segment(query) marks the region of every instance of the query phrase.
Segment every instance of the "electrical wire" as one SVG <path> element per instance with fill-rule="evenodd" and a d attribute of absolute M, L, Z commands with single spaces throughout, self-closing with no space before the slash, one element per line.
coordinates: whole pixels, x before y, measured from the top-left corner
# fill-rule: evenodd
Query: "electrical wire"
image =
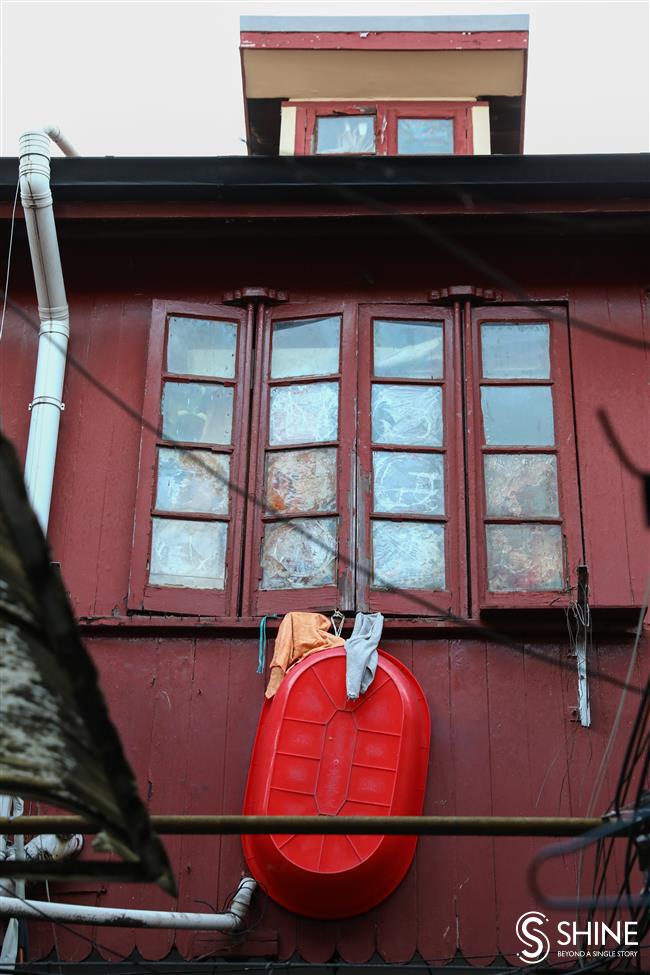
<path fill-rule="evenodd" d="M 519 300 L 528 301 L 529 297 L 513 280 L 467 249 L 440 232 L 421 219 L 407 214 L 402 214 L 373 200 L 364 202 L 373 208 L 394 217 L 398 217 L 401 222 L 417 229 L 420 234 L 434 241 L 448 251 L 508 290 Z M 638 648 L 639 630 L 638 628 L 633 653 L 626 679 L 623 683 L 609 679 L 608 683 L 615 683 L 622 688 L 622 697 L 601 765 L 590 803 L 590 808 L 601 786 L 605 768 L 611 756 L 612 745 L 618 730 L 624 699 L 628 690 L 640 691 L 630 681 Z M 142 417 L 95 377 L 71 356 L 68 361 L 90 382 L 141 424 L 157 434 L 157 430 Z M 641 348 L 647 348 L 647 344 L 572 316 L 571 325 L 612 341 Z M 3 299 L 2 318 L 0 322 L 0 339 L 3 332 L 7 303 L 25 319 L 31 327 L 36 327 L 27 314 L 8 298 L 8 288 L 15 219 L 15 213 L 19 188 L 17 184 L 12 217 L 7 270 Z M 485 639 L 506 644 L 531 655 L 531 648 L 514 641 L 507 634 L 503 634 L 491 627 L 481 624 L 468 627 Z M 466 628 L 469 622 L 426 600 L 422 600 L 422 607 L 453 622 L 462 623 Z M 358 200 L 360 195 L 346 188 L 337 186 L 341 196 Z M 68 927 L 60 922 L 55 922 L 65 929 L 94 945 L 99 943 Z M 156 971 L 156 969 L 137 963 L 137 971 Z M 245 498 L 262 507 L 262 502 L 245 492 Z M 500 970 L 504 972 L 524 970 L 510 967 Z M 119 953 L 99 945 L 102 950 L 106 950 L 117 956 Z M 229 488 L 237 490 L 238 486 L 228 483 Z M 600 680 L 606 680 L 608 675 L 599 675 Z M 589 966 L 580 967 L 581 972 L 588 970 Z M 21 971 L 28 972 L 24 966 L 19 966 Z M 648 593 L 646 591 L 645 604 L 647 606 Z M 549 662 L 547 657 L 542 656 L 543 661 Z M 476 958 L 490 956 L 471 956 Z M 278 963 L 285 967 L 287 963 Z M 120 961 L 127 962 L 126 957 Z M 385 970 L 383 963 L 380 967 Z M 562 662 L 552 661 L 557 664 Z"/>
<path fill-rule="evenodd" d="M 598 842 L 592 885 L 593 905 L 586 917 L 591 920 L 606 886 L 608 877 L 608 870 L 614 851 L 614 846 L 617 841 L 613 838 L 606 838 Z M 605 778 L 606 773 L 613 751 L 613 747 L 620 728 L 627 692 L 623 688 L 616 712 L 594 783 L 588 807 L 587 816 L 591 815 Z M 649 579 L 638 619 L 634 642 L 625 682 L 627 684 L 636 665 L 641 634 L 650 596 L 650 581 Z M 617 817 L 621 819 L 621 785 L 639 725 L 637 716 L 624 756 L 613 806 Z M 634 838 L 630 837 L 627 842 L 625 875 L 623 884 L 619 891 L 619 899 L 623 894 L 632 868 L 627 859 Z M 584 850 L 581 849 L 578 856 L 577 875 L 577 896 L 579 897 L 581 888 L 584 863 Z M 643 713 L 647 695 L 647 687 L 638 708 L 638 716 Z M 618 908 L 614 905 L 610 919 L 614 916 Z"/>
<path fill-rule="evenodd" d="M 595 781 L 587 809 L 586 816 L 591 816 L 595 805 L 596 799 L 602 787 L 608 764 L 612 754 L 613 746 L 619 730 L 626 698 L 632 675 L 638 659 L 638 651 L 650 594 L 650 580 L 649 578 L 646 589 L 636 628 L 634 642 L 626 675 L 623 685 L 616 713 Z M 639 693 L 644 694 L 641 688 Z"/>
<path fill-rule="evenodd" d="M 11 219 L 9 243 L 8 247 L 7 264 L 3 297 L 3 302 L 2 311 L 0 319 L 0 342 L 3 336 L 7 304 L 7 298 L 9 285 L 11 262 L 13 246 L 15 219 L 16 210 L 20 184 L 20 180 L 18 180 L 16 186 Z"/>
<path fill-rule="evenodd" d="M 620 821 L 625 814 L 635 815 L 639 813 L 650 760 L 649 736 L 647 730 L 650 720 L 650 679 L 640 703 L 625 752 L 614 799 L 611 808 Z M 627 839 L 623 863 L 623 879 L 619 886 L 616 902 L 612 907 L 607 923 L 612 926 L 618 912 L 622 909 L 627 909 L 631 918 L 642 925 L 636 936 L 641 944 L 650 928 L 650 911 L 632 905 L 631 879 L 634 871 L 640 864 L 635 834 L 630 833 Z M 609 838 L 598 843 L 592 886 L 593 905 L 587 916 L 587 922 L 593 920 L 595 912 L 599 909 L 599 902 L 608 881 L 608 869 L 615 850 L 615 840 Z M 632 809 L 628 808 L 626 804 L 628 790 L 638 766 L 642 759 L 636 796 Z M 648 891 L 647 883 L 641 894 Z M 641 827 L 646 833 L 649 827 Z"/>
<path fill-rule="evenodd" d="M 343 199 L 367 206 L 372 213 L 378 212 L 414 229 L 419 236 L 427 238 L 486 277 L 491 285 L 497 285 L 510 292 L 517 301 L 528 303 L 531 299 L 529 294 L 518 282 L 503 271 L 420 216 L 403 212 L 359 190 L 333 181 L 320 172 L 320 178 Z M 580 317 L 571 315 L 571 325 L 581 330 L 619 344 L 647 351 L 649 342 L 621 334 Z M 293 167 L 298 183 L 303 175 L 313 182 L 314 169 L 307 170 L 298 156 L 287 156 L 287 162 Z M 544 306 L 549 317 L 565 322 L 564 314 L 553 314 L 553 310 Z"/>
<path fill-rule="evenodd" d="M 575 669 L 571 663 L 551 658 L 528 645 L 516 640 L 509 634 L 492 625 L 467 619 L 456 614 L 427 597 L 411 592 L 409 597 L 414 604 L 425 610 L 427 615 L 438 620 L 446 621 L 462 626 L 472 639 L 484 640 L 502 647 L 514 650 L 528 657 L 573 673 Z M 141 427 L 155 436 L 159 436 L 159 429 L 94 375 L 74 356 L 68 353 L 67 362 L 88 382 Z M 264 513 L 268 511 L 264 500 L 234 482 L 197 458 L 196 467 L 201 467 L 218 482 Z M 35 330 L 39 327 L 32 319 L 30 314 L 17 303 L 9 298 L 8 305 L 30 327 Z M 375 583 L 388 592 L 400 592 L 397 588 L 375 572 L 372 577 Z M 604 683 L 621 688 L 626 685 L 617 678 L 607 674 L 591 675 Z M 295 533 L 306 536 L 315 546 L 326 548 L 326 544 L 315 538 L 299 525 L 294 523 Z M 354 567 L 353 561 L 340 552 L 337 559 L 341 564 Z M 371 570 L 363 566 L 355 566 L 363 578 L 369 579 Z M 641 693 L 641 689 L 634 685 L 627 685 L 628 690 L 634 693 Z M 166 437 L 165 443 L 173 447 L 177 440 Z"/>

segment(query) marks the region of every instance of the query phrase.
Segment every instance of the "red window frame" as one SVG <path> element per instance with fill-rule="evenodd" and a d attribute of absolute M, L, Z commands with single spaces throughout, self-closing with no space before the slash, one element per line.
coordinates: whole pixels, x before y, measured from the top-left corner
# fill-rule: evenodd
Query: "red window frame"
<path fill-rule="evenodd" d="M 475 488 L 469 493 L 469 515 L 476 541 L 471 553 L 470 578 L 475 603 L 481 610 L 500 609 L 526 609 L 568 605 L 571 596 L 567 586 L 575 585 L 575 570 L 582 557 L 582 547 L 570 356 L 568 319 L 565 310 L 558 306 L 507 306 L 499 305 L 470 308 L 468 304 L 465 311 L 466 327 L 466 361 L 471 364 L 466 377 L 468 404 L 474 404 L 468 423 L 470 470 L 468 475 Z M 486 523 L 529 524 L 561 524 L 563 544 L 563 571 L 565 586 L 560 590 L 491 592 L 488 585 Z M 534 454 L 553 454 L 557 459 L 559 517 L 487 517 L 486 510 L 483 456 L 487 453 Z M 518 384 L 528 386 L 551 386 L 555 439 L 554 446 L 484 446 L 483 441 L 483 424 L 480 389 L 482 385 L 509 386 Z M 484 379 L 482 373 L 481 332 L 482 323 L 548 323 L 550 331 L 549 357 L 550 379 Z"/>
<path fill-rule="evenodd" d="M 480 611 L 565 606 L 571 597 L 568 588 L 539 591 L 489 592 L 485 522 L 561 524 L 564 547 L 564 578 L 572 585 L 582 551 L 568 318 L 561 305 L 494 305 L 475 307 L 455 301 L 453 308 L 413 303 L 370 303 L 329 300 L 286 304 L 271 308 L 262 304 L 242 310 L 220 304 L 154 301 L 145 390 L 132 565 L 128 605 L 130 610 L 224 617 L 255 616 L 292 610 L 379 610 L 391 615 L 476 617 Z M 231 497 L 228 517 L 164 512 L 164 517 L 229 520 L 225 590 L 153 585 L 148 580 L 158 448 L 177 443 L 160 437 L 162 388 L 165 380 L 225 384 L 234 388 L 232 445 L 214 447 L 214 452 L 231 454 Z M 445 517 L 378 513 L 381 520 L 443 521 L 445 525 L 445 591 L 409 590 L 393 592 L 370 586 L 372 499 L 371 387 L 381 382 L 442 386 L 444 433 L 442 448 L 377 445 L 377 449 L 433 452 L 445 454 Z M 337 512 L 339 553 L 336 585 L 299 589 L 260 590 L 262 541 L 265 522 L 291 516 L 264 513 L 263 502 L 266 451 L 336 446 L 338 450 Z M 484 379 L 482 375 L 481 332 L 482 323 L 547 323 L 550 328 L 550 379 L 520 380 L 520 384 L 552 387 L 555 440 L 554 446 L 484 446 L 480 386 L 517 385 L 514 379 Z M 554 454 L 557 458 L 559 516 L 547 519 L 535 517 L 487 518 L 482 457 L 487 453 Z M 339 382 L 339 430 L 336 442 L 268 445 L 270 388 L 277 386 L 325 381 Z M 442 380 L 420 380 L 373 376 L 373 319 L 442 321 L 444 330 L 444 374 Z M 231 321 L 238 325 L 237 366 L 234 380 L 166 372 L 167 321 L 170 315 Z M 341 321 L 339 372 L 330 375 L 269 378 L 273 323 L 338 315 Z M 257 357 L 255 380 L 252 384 L 252 342 L 256 317 Z M 293 513 L 294 517 L 333 517 L 333 512 Z M 188 449 L 211 449 L 201 444 L 187 443 Z"/>
<path fill-rule="evenodd" d="M 294 151 L 295 155 L 316 155 L 314 140 L 317 118 L 338 115 L 355 115 L 375 118 L 375 153 L 347 153 L 343 155 L 397 155 L 397 121 L 401 118 L 427 118 L 436 119 L 452 118 L 454 123 L 454 155 L 473 154 L 472 116 L 471 109 L 476 106 L 488 104 L 484 102 L 400 101 L 394 102 L 361 100 L 357 101 L 336 102 L 332 101 L 312 102 L 291 101 L 285 104 L 296 108 L 296 125 Z"/>
<path fill-rule="evenodd" d="M 251 463 L 251 482 L 254 496 L 253 512 L 249 514 L 246 548 L 247 558 L 243 599 L 244 613 L 253 616 L 297 610 L 313 611 L 354 608 L 354 577 L 353 572 L 354 542 L 354 485 L 352 476 L 355 460 L 356 396 L 356 347 L 354 306 L 346 302 L 324 301 L 312 303 L 291 304 L 269 309 L 259 316 L 257 342 L 258 356 L 257 377 L 253 403 L 253 429 L 258 431 L 258 442 Z M 290 512 L 282 516 L 265 514 L 262 500 L 265 495 L 265 458 L 268 451 L 295 450 L 331 446 L 338 447 L 337 508 L 338 534 L 337 585 L 306 588 L 264 590 L 260 588 L 262 573 L 262 544 L 265 523 L 292 517 Z M 339 384 L 338 441 L 310 442 L 272 446 L 268 443 L 271 388 L 281 386 L 335 381 Z M 341 323 L 338 373 L 315 376 L 295 376 L 279 379 L 270 379 L 271 352 L 273 323 L 315 318 L 324 316 L 340 316 Z M 293 513 L 294 518 L 333 517 L 332 512 L 316 512 L 308 514 Z"/>
<path fill-rule="evenodd" d="M 462 415 L 462 386 L 456 379 L 460 374 L 459 320 L 450 309 L 430 305 L 374 304 L 359 307 L 359 389 L 357 523 L 357 608 L 397 615 L 417 615 L 431 617 L 449 612 L 459 615 L 465 603 L 466 549 L 465 533 L 462 428 L 456 420 Z M 445 524 L 445 590 L 416 589 L 391 592 L 371 585 L 372 567 L 371 523 L 377 519 L 383 521 L 424 521 Z M 375 516 L 373 509 L 373 449 L 391 452 L 407 451 L 440 454 L 444 457 L 445 516 L 403 515 L 392 517 L 385 513 Z M 441 447 L 373 445 L 371 425 L 371 392 L 373 384 L 440 386 L 443 391 L 443 442 Z M 375 319 L 442 322 L 443 328 L 443 377 L 439 380 L 374 377 L 373 352 L 373 323 Z"/>
<path fill-rule="evenodd" d="M 240 448 L 247 443 L 248 433 L 252 329 L 248 311 L 219 304 L 157 301 L 153 303 L 143 410 L 143 423 L 136 504 L 133 552 L 128 603 L 129 609 L 192 615 L 236 616 L 241 560 L 233 556 L 241 551 L 247 463 L 246 450 Z M 223 520 L 229 523 L 225 571 L 225 588 L 221 590 L 151 584 L 148 577 L 157 475 L 158 448 L 162 446 L 185 446 L 195 449 L 210 450 L 210 446 L 194 443 L 185 444 L 162 438 L 161 406 L 163 385 L 166 380 L 177 382 L 209 382 L 233 387 L 233 424 L 231 445 L 213 447 L 215 453 L 230 454 L 230 499 L 228 516 L 218 516 L 166 512 L 164 517 L 206 521 Z M 234 380 L 169 373 L 166 367 L 168 320 L 172 316 L 229 321 L 237 324 L 237 351 Z"/>
<path fill-rule="evenodd" d="M 347 155 L 375 156 L 383 154 L 381 147 L 383 141 L 382 126 L 383 114 L 381 118 L 377 104 L 370 102 L 334 102 L 330 103 L 295 103 L 297 108 L 295 155 L 337 155 L 335 154 L 318 154 L 315 150 L 316 124 L 318 118 L 351 115 L 374 119 L 375 153 L 343 153 Z"/>
<path fill-rule="evenodd" d="M 453 155 L 473 155 L 472 117 L 471 110 L 474 105 L 486 103 L 447 102 L 413 103 L 405 102 L 386 106 L 386 155 L 398 155 L 398 119 L 451 119 L 453 123 Z"/>

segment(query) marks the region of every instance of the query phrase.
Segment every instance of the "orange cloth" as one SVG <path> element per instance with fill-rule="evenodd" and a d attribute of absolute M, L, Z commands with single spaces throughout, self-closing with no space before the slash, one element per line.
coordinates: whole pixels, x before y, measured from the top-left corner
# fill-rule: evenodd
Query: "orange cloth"
<path fill-rule="evenodd" d="M 274 653 L 271 663 L 271 672 L 265 695 L 268 699 L 273 697 L 289 668 L 304 656 L 327 648 L 344 646 L 344 639 L 330 632 L 331 622 L 326 616 L 317 613 L 299 612 L 289 612 L 283 619 L 279 627 L 275 642 Z"/>

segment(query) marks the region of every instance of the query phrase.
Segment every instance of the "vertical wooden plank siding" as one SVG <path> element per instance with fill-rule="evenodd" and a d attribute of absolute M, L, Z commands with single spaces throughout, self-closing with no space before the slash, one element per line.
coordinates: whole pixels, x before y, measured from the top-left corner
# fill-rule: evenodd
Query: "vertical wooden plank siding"
<path fill-rule="evenodd" d="M 135 509 L 136 485 L 140 446 L 141 425 L 137 419 L 142 412 L 143 396 L 142 382 L 146 363 L 145 354 L 147 331 L 151 314 L 150 304 L 139 300 L 130 299 L 114 310 L 119 317 L 115 346 L 112 353 L 116 362 L 109 388 L 132 410 L 131 415 L 126 414 L 116 403 L 109 402 L 103 397 L 101 407 L 102 422 L 110 423 L 111 437 L 109 451 L 104 461 L 106 484 L 102 499 L 103 516 L 99 528 L 100 540 L 96 590 L 93 611 L 95 615 L 108 615 L 122 611 L 129 582 L 130 558 L 133 534 L 133 518 L 125 518 L 125 512 L 133 513 Z M 93 371 L 101 371 L 100 362 L 93 356 Z"/>
<path fill-rule="evenodd" d="M 256 646 L 249 640 L 232 640 L 229 650 L 230 660 L 227 687 L 227 719 L 226 724 L 224 774 L 222 789 L 222 806 L 224 813 L 235 813 L 241 811 L 258 716 L 264 702 L 264 679 L 256 673 L 257 659 Z M 243 862 L 240 836 L 225 836 L 222 841 L 219 869 L 219 904 L 224 904 L 239 882 Z M 219 685 L 215 682 L 210 696 L 219 693 Z M 219 666 L 218 649 L 214 657 L 213 667 Z M 209 766 L 205 769 L 204 776 L 209 776 Z"/>
<path fill-rule="evenodd" d="M 198 638 L 195 642 L 188 738 L 189 743 L 186 811 L 198 814 L 217 814 L 229 811 L 224 805 L 224 789 L 228 712 L 231 647 L 229 641 L 224 640 L 215 645 L 211 641 Z M 208 910 L 205 903 L 220 909 L 222 901 L 219 888 L 219 868 L 223 839 L 218 836 L 194 837 L 182 837 L 180 860 L 181 869 L 178 875 L 179 895 L 178 902 L 191 910 Z M 175 935 L 175 947 L 185 957 L 203 954 L 201 936 L 205 937 L 207 932 L 177 931 Z"/>
<path fill-rule="evenodd" d="M 650 442 L 647 419 L 650 414 L 648 353 L 637 347 L 617 343 L 574 326 L 571 331 L 577 434 L 581 479 L 587 563 L 590 571 L 590 587 L 593 605 L 615 606 L 640 605 L 648 573 L 647 547 L 638 543 L 642 537 L 647 538 L 642 496 L 638 479 L 625 469 L 609 443 L 596 412 L 600 408 L 605 409 L 624 449 L 640 468 L 650 470 Z M 643 340 L 643 320 L 638 302 L 627 289 L 590 284 L 574 288 L 569 314 L 626 338 Z"/>
<path fill-rule="evenodd" d="M 424 810 L 427 815 L 456 815 L 455 746 L 451 708 L 451 643 L 446 640 L 432 641 L 414 641 L 413 664 L 414 673 L 422 687 L 428 702 L 431 720 L 431 748 Z M 441 964 L 453 957 L 456 951 L 456 916 L 452 899 L 442 891 L 441 878 L 445 878 L 448 889 L 455 881 L 458 840 L 453 837 L 421 837 L 417 844 L 418 949 L 426 959 L 436 960 Z"/>
<path fill-rule="evenodd" d="M 190 752 L 195 745 L 189 741 L 190 695 L 194 648 L 193 641 L 185 639 L 170 641 L 159 640 L 156 649 L 156 681 L 153 688 L 155 701 L 151 729 L 151 746 L 148 769 L 149 808 L 152 813 L 162 812 L 173 805 L 184 813 L 187 809 L 188 767 Z M 167 955 L 173 944 L 175 932 L 137 929 L 135 940 L 136 947 L 145 958 L 160 959 Z M 180 859 L 182 837 L 166 837 L 165 847 L 173 864 L 177 883 L 184 867 Z M 147 899 L 148 910 L 170 910 L 170 897 L 159 889 L 150 889 Z M 134 718 L 137 727 L 137 714 Z"/>
<path fill-rule="evenodd" d="M 158 676 L 158 657 L 156 641 L 152 639 L 113 641 L 99 639 L 87 643 L 100 672 L 103 688 L 108 699 L 112 718 L 120 733 L 126 753 L 139 785 L 141 797 L 148 802 L 149 794 L 149 770 Z M 98 900 L 101 907 L 134 907 L 147 902 L 148 889 L 142 885 L 125 884 L 105 885 L 106 893 Z M 135 947 L 135 931 L 129 929 L 101 929 L 102 957 L 109 961 L 129 956 Z"/>
<path fill-rule="evenodd" d="M 417 949 L 418 920 L 417 901 L 417 855 L 402 882 L 390 897 L 377 907 L 377 950 L 384 960 L 397 963 L 408 961 Z M 413 671 L 413 642 L 409 640 L 398 640 L 387 636 L 382 642 L 382 646 L 404 664 L 409 670 Z"/>
<path fill-rule="evenodd" d="M 450 707 L 454 745 L 454 765 L 457 812 L 468 810 L 470 815 L 492 815 L 493 802 L 490 739 L 493 721 L 498 717 L 490 715 L 488 691 L 489 686 L 488 653 L 495 649 L 477 640 L 456 641 L 451 642 L 451 694 Z M 478 964 L 487 964 L 495 957 L 497 950 L 497 911 L 495 877 L 495 841 L 488 837 L 458 840 L 455 876 L 450 893 L 456 921 L 457 949 L 470 958 L 475 956 Z"/>
<path fill-rule="evenodd" d="M 632 693 L 592 809 L 590 802 L 620 698 L 620 688 L 598 678 L 603 675 L 625 680 L 632 642 L 622 631 L 608 639 L 596 629 L 589 664 L 593 724 L 586 730 L 571 719 L 576 700 L 576 672 L 568 636 L 559 631 L 546 643 L 532 626 L 526 636 L 529 653 L 447 632 L 436 638 L 387 631 L 383 646 L 412 669 L 424 688 L 432 718 L 432 743 L 425 811 L 431 814 L 578 815 L 604 812 L 612 798 L 637 699 Z M 273 245 L 249 234 L 214 260 L 214 245 L 189 244 L 179 264 L 177 241 L 135 238 L 125 250 L 109 239 L 86 254 L 83 240 L 67 241 L 66 279 L 71 307 L 71 355 L 139 415 L 142 408 L 147 339 L 153 299 L 215 303 L 245 279 L 291 290 L 291 302 L 415 302 L 426 308 L 429 290 L 468 279 L 471 268 L 420 239 L 348 236 L 325 229 L 314 248 L 284 229 Z M 596 242 L 555 239 L 553 253 L 535 238 L 498 236 L 470 240 L 470 246 L 510 272 L 537 302 L 567 302 L 584 530 L 593 606 L 638 606 L 647 574 L 647 539 L 638 480 L 622 467 L 597 419 L 596 408 L 605 406 L 627 452 L 640 467 L 650 468 L 647 431 L 648 354 L 578 327 L 578 319 L 638 340 L 648 326 L 639 259 L 631 244 L 600 253 Z M 88 638 L 112 712 L 143 794 L 154 813 L 239 812 L 265 684 L 255 673 L 257 637 L 250 631 L 204 634 L 199 624 L 188 636 L 115 628 L 114 636 Z M 264 905 L 264 928 L 277 935 L 281 960 L 297 955 L 322 964 L 338 952 L 343 960 L 362 964 L 377 955 L 390 966 L 415 955 L 438 964 L 460 951 L 479 968 L 500 953 L 516 964 L 515 919 L 534 906 L 524 880 L 525 865 L 544 840 L 436 837 L 419 839 L 415 863 L 396 892 L 383 904 L 362 917 L 341 922 L 306 921 L 257 895 L 257 911 Z M 67 370 L 51 523 L 51 542 L 78 615 L 114 617 L 125 625 L 140 439 L 140 423 L 70 365 Z M 202 910 L 201 898 L 220 909 L 245 868 L 238 837 L 165 837 L 180 888 L 176 903 L 151 887 L 112 884 L 52 885 L 52 898 L 110 906 Z M 0 405 L 4 427 L 25 451 L 38 334 L 9 309 L 0 359 Z M 173 947 L 185 958 L 199 957 L 210 942 L 201 933 L 79 928 L 82 936 L 56 931 L 63 960 L 83 960 L 98 942 L 101 957 L 113 961 L 137 950 L 148 960 L 165 958 Z M 13 277 L 12 296 L 37 319 L 24 246 Z M 577 863 L 569 858 L 549 866 L 544 883 L 561 893 L 576 890 Z M 46 958 L 54 946 L 50 925 L 30 925 L 33 958 Z M 644 641 L 632 679 L 638 685 L 648 676 L 648 641 Z M 589 889 L 591 864 L 585 858 L 582 889 Z"/>
<path fill-rule="evenodd" d="M 557 644 L 534 644 L 525 658 L 509 647 L 472 641 L 413 641 L 386 639 L 386 648 L 414 670 L 425 691 L 432 719 L 432 744 L 425 813 L 474 815 L 585 815 L 621 691 L 596 679 L 598 672 L 623 680 L 629 659 L 630 644 L 603 644 L 591 657 L 594 725 L 586 730 L 570 720 L 569 705 L 575 702 L 575 675 L 555 665 L 567 655 Z M 254 677 L 256 640 L 202 640 L 155 640 L 93 639 L 93 655 L 99 664 L 109 704 L 144 796 L 150 794 L 152 812 L 239 812 L 262 698 L 263 681 Z M 441 963 L 459 951 L 479 967 L 501 952 L 513 961 L 517 947 L 513 924 L 522 912 L 534 907 L 525 882 L 526 863 L 545 840 L 431 837 L 419 839 L 415 863 L 396 892 L 373 912 L 342 922 L 322 922 L 298 918 L 266 899 L 263 928 L 278 934 L 280 959 L 295 954 L 321 964 L 337 952 L 347 961 L 363 963 L 377 951 L 388 964 L 410 959 L 417 950 L 426 961 Z M 164 839 L 180 886 L 177 902 L 151 887 L 135 885 L 89 885 L 82 898 L 103 906 L 203 910 L 195 901 L 202 898 L 219 909 L 245 869 L 239 838 L 169 837 Z M 173 946 L 187 959 L 204 953 L 203 934 L 119 929 L 78 929 L 99 943 L 107 961 L 128 956 L 135 947 L 149 960 L 165 957 Z M 594 812 L 603 812 L 611 798 L 636 702 L 633 694 L 609 761 L 610 770 Z M 569 857 L 545 870 L 544 883 L 557 892 L 575 890 L 577 862 Z M 50 927 L 34 925 L 33 956 L 46 957 L 53 946 Z M 68 957 L 85 958 L 91 947 L 87 941 L 57 933 Z M 646 640 L 633 681 L 638 684 L 648 672 Z M 583 868 L 583 890 L 592 882 L 588 858 Z M 266 896 L 259 893 L 256 910 L 261 910 Z M 80 898 L 62 894 L 71 903 Z"/>
<path fill-rule="evenodd" d="M 523 655 L 492 643 L 487 645 L 486 673 L 489 714 L 489 738 L 492 804 L 491 811 L 493 815 L 520 815 L 533 807 L 530 757 L 544 733 L 539 726 L 529 737 L 527 696 L 526 664 Z M 494 874 L 495 890 L 499 892 L 497 904 L 497 947 L 507 958 L 515 943 L 514 923 L 527 907 L 529 898 L 525 871 L 535 844 L 528 838 L 518 837 L 508 842 L 501 839 L 494 840 Z M 547 676 L 550 684 L 557 673 L 553 669 Z M 476 959 L 484 964 L 490 959 Z M 483 893 L 487 901 L 488 890 Z"/>
<path fill-rule="evenodd" d="M 535 654 L 522 657 L 523 664 L 522 685 L 516 691 L 524 709 L 522 735 L 525 728 L 527 763 L 524 780 L 520 784 L 521 791 L 526 790 L 527 803 L 518 805 L 518 811 L 525 809 L 534 815 L 548 815 L 571 816 L 569 781 L 576 771 L 572 757 L 577 737 L 590 735 L 573 717 L 563 693 L 564 673 L 571 692 L 571 705 L 575 703 L 577 696 L 577 671 L 574 658 L 569 657 L 565 647 L 551 642 L 534 646 Z M 527 888 L 524 865 L 521 876 L 514 868 L 507 884 L 499 888 L 499 949 L 512 964 L 521 964 L 515 953 L 519 948 L 515 934 L 515 924 L 522 911 L 536 907 Z M 556 891 L 570 890 L 575 887 L 575 869 L 569 858 L 559 858 L 546 866 L 544 876 L 546 882 Z M 532 839 L 517 841 L 516 850 L 522 844 L 522 849 L 529 858 L 553 840 Z M 501 840 L 498 846 L 501 865 L 508 864 L 511 850 L 507 841 Z M 545 910 L 551 921 L 565 920 L 564 915 Z"/>

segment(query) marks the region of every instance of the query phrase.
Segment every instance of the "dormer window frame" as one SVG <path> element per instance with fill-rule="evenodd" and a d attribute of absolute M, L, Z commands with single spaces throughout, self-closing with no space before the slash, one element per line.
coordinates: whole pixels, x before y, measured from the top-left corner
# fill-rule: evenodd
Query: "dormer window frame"
<path fill-rule="evenodd" d="M 400 119 L 453 119 L 453 155 L 472 155 L 474 151 L 472 109 L 487 106 L 488 102 L 469 99 L 460 101 L 394 100 L 378 100 L 328 100 L 312 101 L 290 100 L 284 101 L 282 106 L 296 110 L 294 155 L 334 155 L 338 153 L 318 153 L 317 148 L 317 125 L 320 118 L 352 116 L 373 118 L 374 122 L 375 152 L 340 152 L 343 156 L 391 156 L 398 155 L 398 124 Z"/>

